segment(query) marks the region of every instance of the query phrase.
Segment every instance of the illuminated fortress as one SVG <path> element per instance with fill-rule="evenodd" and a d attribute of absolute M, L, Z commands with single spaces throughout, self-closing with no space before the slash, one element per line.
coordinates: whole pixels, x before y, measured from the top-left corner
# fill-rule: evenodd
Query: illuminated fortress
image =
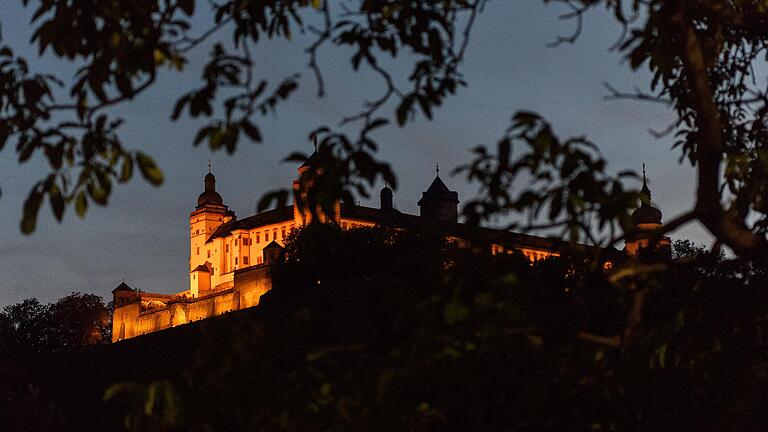
<path fill-rule="evenodd" d="M 113 342 L 258 305 L 261 296 L 272 288 L 271 266 L 280 258 L 285 239 L 292 230 L 308 223 L 311 218 L 310 212 L 300 208 L 296 203 L 260 213 L 238 220 L 216 189 L 216 177 L 210 172 L 204 177 L 204 191 L 199 195 L 195 209 L 190 215 L 189 288 L 174 294 L 156 294 L 132 289 L 124 282 L 114 289 Z M 458 222 L 458 194 L 448 188 L 439 176 L 439 170 L 434 180 L 419 200 L 420 215 L 405 214 L 394 208 L 392 190 L 385 186 L 380 193 L 380 206 L 375 208 L 337 203 L 335 222 L 343 229 L 378 226 L 399 229 L 417 228 L 425 224 L 439 226 L 448 239 L 461 247 L 466 246 L 470 227 Z M 489 228 L 476 228 L 473 232 L 474 238 L 480 237 L 493 254 L 518 252 L 533 261 L 560 255 L 561 244 L 551 239 Z M 650 192 L 644 180 L 642 193 L 648 196 L 634 214 L 637 231 L 627 238 L 626 253 L 636 255 L 649 244 L 650 233 L 661 226 L 661 212 L 650 205 Z M 313 156 L 298 169 L 300 178 L 312 166 Z M 662 237 L 656 248 L 669 248 L 669 238 Z M 299 179 L 293 182 L 294 194 L 301 194 Z"/>

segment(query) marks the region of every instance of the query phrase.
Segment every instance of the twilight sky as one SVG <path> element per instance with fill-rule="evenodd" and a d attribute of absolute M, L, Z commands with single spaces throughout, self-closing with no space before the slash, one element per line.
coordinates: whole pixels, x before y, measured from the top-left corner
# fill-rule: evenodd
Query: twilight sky
<path fill-rule="evenodd" d="M 31 186 L 45 173 L 41 158 L 18 167 L 12 145 L 7 145 L 0 158 L 0 307 L 34 296 L 47 303 L 75 291 L 94 293 L 111 300 L 110 291 L 124 278 L 131 287 L 153 292 L 177 292 L 188 288 L 188 217 L 202 188 L 209 157 L 213 162 L 218 190 L 240 219 L 254 213 L 259 196 L 270 189 L 289 186 L 296 173 L 294 165 L 280 162 L 290 151 L 311 151 L 307 133 L 319 125 L 336 125 L 342 117 L 356 112 L 363 100 L 376 98 L 384 87 L 369 71 L 352 72 L 346 49 L 325 49 L 320 60 L 329 93 L 324 99 L 316 99 L 316 86 L 302 51 L 306 41 L 298 39 L 301 45 L 269 42 L 258 47 L 255 56 L 259 75 L 276 80 L 296 71 L 302 74 L 300 90 L 271 117 L 256 119 L 264 134 L 264 144 L 242 143 L 233 156 L 192 147 L 192 140 L 201 122 L 185 119 L 173 122 L 168 118 L 177 97 L 199 82 L 200 66 L 211 45 L 201 47 L 191 55 L 189 68 L 182 73 L 164 72 L 154 87 L 132 102 L 111 112 L 127 119 L 120 132 L 127 148 L 140 148 L 154 156 L 166 175 L 165 185 L 156 189 L 138 177 L 114 190 L 107 208 L 91 206 L 84 221 L 68 211 L 62 224 L 57 224 L 46 204 L 41 210 L 36 233 L 26 237 L 18 230 L 22 204 Z M 392 125 L 377 132 L 381 157 L 393 164 L 401 184 L 395 195 L 395 206 L 403 211 L 418 214 L 417 200 L 433 179 L 435 162 L 441 164 L 444 181 L 465 200 L 477 189 L 462 178 L 448 176 L 449 169 L 470 160 L 469 148 L 480 143 L 494 146 L 515 111 L 525 109 L 542 113 L 553 125 L 560 136 L 585 135 L 600 146 L 612 172 L 648 165 L 654 202 L 669 220 L 691 206 L 695 180 L 691 167 L 678 164 L 679 153 L 671 148 L 671 138 L 655 139 L 647 131 L 663 129 L 673 118 L 672 112 L 661 106 L 630 101 L 604 101 L 603 81 L 623 90 L 648 87 L 649 73 L 632 73 L 618 53 L 609 51 L 621 31 L 607 16 L 597 12 L 586 16 L 584 32 L 576 44 L 549 48 L 545 45 L 572 30 L 573 23 L 557 20 L 563 9 L 535 0 L 492 1 L 478 18 L 462 70 L 468 85 L 436 112 L 433 122 L 422 119 L 402 129 Z M 39 70 L 73 73 L 72 65 L 45 58 L 32 61 L 36 53 L 27 46 L 32 29 L 29 23 L 30 12 L 21 8 L 18 1 L 5 0 L 0 11 L 3 42 L 11 44 Z M 672 234 L 673 238 L 688 238 L 706 243 L 710 237 L 698 226 L 689 226 Z M 378 192 L 375 200 L 363 204 L 378 206 Z"/>

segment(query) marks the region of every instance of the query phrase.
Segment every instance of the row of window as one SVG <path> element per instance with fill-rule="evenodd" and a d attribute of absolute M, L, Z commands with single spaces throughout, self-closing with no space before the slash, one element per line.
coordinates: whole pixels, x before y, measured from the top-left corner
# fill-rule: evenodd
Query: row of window
<path fill-rule="evenodd" d="M 270 242 L 270 236 L 274 240 L 278 240 L 278 234 L 280 234 L 281 239 L 285 239 L 288 228 L 293 229 L 294 225 L 292 224 L 289 226 L 284 226 L 272 228 L 271 230 L 264 230 L 263 233 L 265 242 Z M 243 238 L 239 234 L 234 240 L 234 246 L 239 246 L 242 239 L 242 246 L 251 246 L 254 238 L 257 245 L 261 242 L 261 236 L 262 232 L 258 231 L 254 233 L 252 238 L 247 237 Z M 242 256 L 242 265 L 246 267 L 250 265 L 249 256 Z M 239 257 L 234 257 L 233 270 L 236 270 L 240 264 Z M 263 264 L 263 258 L 259 255 L 256 259 L 256 264 Z M 229 244 L 225 244 L 225 252 L 227 255 L 230 251 Z M 207 249 L 206 253 L 209 260 L 211 257 L 211 251 Z M 196 255 L 200 256 L 200 248 L 196 247 Z"/>

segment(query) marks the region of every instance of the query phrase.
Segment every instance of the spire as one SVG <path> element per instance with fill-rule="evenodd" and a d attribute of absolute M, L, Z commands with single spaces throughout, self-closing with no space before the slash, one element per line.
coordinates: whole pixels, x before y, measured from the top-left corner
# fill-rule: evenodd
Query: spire
<path fill-rule="evenodd" d="M 436 177 L 439 177 L 439 164 L 436 164 Z"/>
<path fill-rule="evenodd" d="M 643 172 L 643 184 L 640 193 L 642 196 L 641 200 L 642 200 L 641 206 L 650 206 L 651 200 L 651 192 L 647 184 L 646 175 L 646 170 L 644 162 L 642 166 Z"/>

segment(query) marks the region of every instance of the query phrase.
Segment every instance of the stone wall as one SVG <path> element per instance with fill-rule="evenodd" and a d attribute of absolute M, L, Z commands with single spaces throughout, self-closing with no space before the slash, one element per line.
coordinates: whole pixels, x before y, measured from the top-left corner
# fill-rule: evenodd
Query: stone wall
<path fill-rule="evenodd" d="M 211 290 L 205 292 L 198 298 L 138 292 L 129 292 L 128 296 L 132 296 L 130 303 L 125 302 L 115 309 L 113 319 L 113 342 L 144 334 L 151 333 L 191 322 L 213 317 L 232 311 L 252 307 L 259 304 L 260 297 L 271 289 L 272 285 L 270 266 L 260 265 L 237 271 L 232 286 L 225 289 Z"/>

